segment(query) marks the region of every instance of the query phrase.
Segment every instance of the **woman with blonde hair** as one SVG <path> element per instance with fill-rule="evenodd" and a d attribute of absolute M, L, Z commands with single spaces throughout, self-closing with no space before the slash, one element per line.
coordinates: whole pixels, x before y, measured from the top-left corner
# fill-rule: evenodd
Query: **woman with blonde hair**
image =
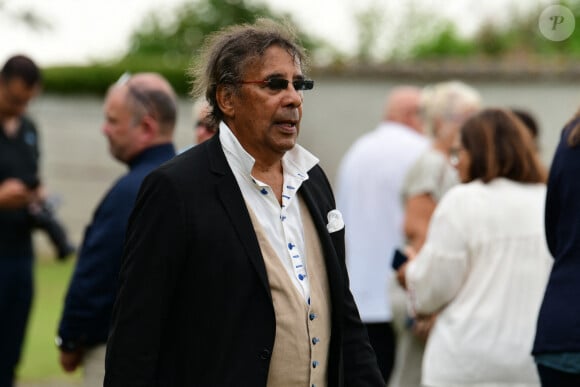
<path fill-rule="evenodd" d="M 462 184 L 455 186 L 440 201 L 431 220 L 426 241 L 418 255 L 399 270 L 400 278 L 405 279 L 414 310 L 419 314 L 439 313 L 426 344 L 422 370 L 422 384 L 429 387 L 502 386 L 539 386 L 539 379 L 530 353 L 535 329 L 535 322 L 551 265 L 544 235 L 543 218 L 546 172 L 537 156 L 531 135 L 513 113 L 499 109 L 485 109 L 468 120 L 462 127 L 457 152 L 457 167 Z"/>
<path fill-rule="evenodd" d="M 424 130 L 432 140 L 431 146 L 420 156 L 409 170 L 404 181 L 401 194 L 405 210 L 403 227 L 407 245 L 418 251 L 423 244 L 432 214 L 441 197 L 452 187 L 459 183 L 457 172 L 450 162 L 455 156 L 453 152 L 453 142 L 463 122 L 481 108 L 481 97 L 476 89 L 460 81 L 446 81 L 422 88 L 420 104 L 420 111 L 424 126 Z M 403 310 L 402 318 L 396 319 L 398 328 L 396 362 L 391 381 L 391 386 L 417 387 L 420 383 L 420 371 L 426 338 L 435 316 L 424 316 L 419 318 L 408 313 L 405 318 L 405 309 L 402 305 L 398 310 Z M 400 288 L 392 289 L 393 299 L 400 299 Z"/>
<path fill-rule="evenodd" d="M 423 88 L 420 105 L 421 114 L 424 124 L 424 130 L 432 139 L 432 147 L 422 155 L 408 173 L 404 183 L 402 194 L 406 210 L 404 227 L 408 245 L 418 251 L 423 244 L 430 218 L 438 202 L 444 193 L 459 182 L 456 172 L 450 162 L 455 156 L 453 152 L 453 142 L 461 126 L 468 118 L 481 109 L 481 98 L 477 90 L 460 81 L 448 81 Z"/>

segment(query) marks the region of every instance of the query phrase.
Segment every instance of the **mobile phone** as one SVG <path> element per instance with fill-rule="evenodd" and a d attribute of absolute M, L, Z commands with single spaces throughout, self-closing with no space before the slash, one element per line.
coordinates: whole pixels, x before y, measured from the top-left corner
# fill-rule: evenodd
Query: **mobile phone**
<path fill-rule="evenodd" d="M 398 271 L 400 267 L 408 261 L 408 257 L 399 249 L 395 249 L 393 256 L 391 265 L 394 270 Z"/>

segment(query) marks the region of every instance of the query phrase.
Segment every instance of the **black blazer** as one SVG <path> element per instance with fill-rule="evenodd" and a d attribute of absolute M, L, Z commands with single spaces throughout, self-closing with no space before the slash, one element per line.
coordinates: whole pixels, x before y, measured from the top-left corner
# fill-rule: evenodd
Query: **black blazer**
<path fill-rule="evenodd" d="M 580 146 L 571 147 L 567 142 L 571 129 L 579 123 L 579 118 L 566 125 L 563 131 L 551 165 L 547 188 L 545 208 L 545 230 L 548 247 L 554 259 L 554 262 L 539 313 L 533 350 L 534 355 L 550 353 L 569 352 L 576 353 L 580 352 L 580 305 L 578 301 L 580 294 L 580 283 L 578 279 L 580 274 L 580 183 L 578 176 L 580 169 Z"/>
<path fill-rule="evenodd" d="M 107 352 L 105 386 L 241 386 L 256 387 L 265 386 L 275 335 L 275 316 L 265 266 L 254 230 L 240 190 L 223 152 L 218 135 L 168 162 L 148 176 L 142 186 L 129 223 L 117 298 Z M 309 173 L 309 179 L 301 186 L 300 191 L 316 226 L 324 252 L 331 294 L 332 320 L 332 334 L 329 357 L 329 386 L 384 386 L 365 328 L 361 322 L 349 287 L 344 258 L 344 229 L 329 235 L 326 226 L 326 214 L 336 207 L 330 185 L 321 168 L 316 166 Z"/>

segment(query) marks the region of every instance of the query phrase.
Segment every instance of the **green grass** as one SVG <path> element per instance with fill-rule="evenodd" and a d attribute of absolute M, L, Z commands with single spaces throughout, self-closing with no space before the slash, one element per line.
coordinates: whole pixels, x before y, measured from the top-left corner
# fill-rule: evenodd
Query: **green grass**
<path fill-rule="evenodd" d="M 80 381 L 82 372 L 78 371 L 72 374 L 66 374 L 61 368 L 58 360 L 59 352 L 55 345 L 54 340 L 63 305 L 64 296 L 67 289 L 74 265 L 74 260 L 70 259 L 65 262 L 59 262 L 52 259 L 41 259 L 36 263 L 35 272 L 35 294 L 22 356 L 18 372 L 18 381 L 30 381 L 59 380 L 71 382 Z"/>

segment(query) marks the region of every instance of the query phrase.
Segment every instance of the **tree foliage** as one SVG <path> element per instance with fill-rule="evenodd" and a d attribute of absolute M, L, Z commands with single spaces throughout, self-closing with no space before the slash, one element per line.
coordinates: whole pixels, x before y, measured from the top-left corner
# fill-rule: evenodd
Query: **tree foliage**
<path fill-rule="evenodd" d="M 230 25 L 242 23 L 253 23 L 257 18 L 266 17 L 279 21 L 286 20 L 296 27 L 301 42 L 307 50 L 313 51 L 326 45 L 320 39 L 316 39 L 299 30 L 289 14 L 275 13 L 268 6 L 245 0 L 191 0 L 176 8 L 171 20 L 165 20 L 157 13 L 150 14 L 142 24 L 132 35 L 130 39 L 131 50 L 123 57 L 123 61 L 133 62 L 137 59 L 142 60 L 153 59 L 157 60 L 161 59 L 164 65 L 170 67 L 182 67 L 188 64 L 202 44 L 205 37 L 209 34 Z"/>
<path fill-rule="evenodd" d="M 354 14 L 357 28 L 358 46 L 356 57 L 360 62 L 370 62 L 373 58 L 374 47 L 378 39 L 380 39 L 380 28 L 384 21 L 383 14 L 380 9 L 375 3 L 368 8 Z"/>
<path fill-rule="evenodd" d="M 289 14 L 275 13 L 267 6 L 252 0 L 189 0 L 172 10 L 166 15 L 158 11 L 149 14 L 131 36 L 129 50 L 119 58 L 104 62 L 98 62 L 88 67 L 68 66 L 55 66 L 44 70 L 46 89 L 63 93 L 80 92 L 102 92 L 124 72 L 152 71 L 162 73 L 170 82 L 178 93 L 187 94 L 190 82 L 187 75 L 187 69 L 207 35 L 229 25 L 254 22 L 257 18 L 264 17 L 287 22 L 294 26 L 302 45 L 313 54 L 318 50 L 324 50 L 328 44 L 307 34 L 300 30 Z"/>
<path fill-rule="evenodd" d="M 7 21 L 11 21 L 17 23 L 21 23 L 34 30 L 38 31 L 51 29 L 52 25 L 41 15 L 34 10 L 29 8 L 19 9 L 21 10 L 15 10 L 8 6 L 8 2 L 5 0 L 0 0 L 0 22 L 3 23 Z"/>
<path fill-rule="evenodd" d="M 580 57 L 580 0 L 570 0 L 560 3 L 569 8 L 575 16 L 576 29 L 568 39 L 558 42 L 550 40 L 541 34 L 538 27 L 538 21 L 542 11 L 546 8 L 538 6 L 524 15 L 514 11 L 509 13 L 511 17 L 504 24 L 498 24 L 491 20 L 484 21 L 473 37 L 463 37 L 458 34 L 454 23 L 440 18 L 431 28 L 425 30 L 429 32 L 421 36 L 411 44 L 408 57 L 415 60 L 438 58 L 445 58 L 488 57 L 494 59 L 505 57 L 512 58 L 520 56 L 525 58 L 536 57 L 541 57 L 545 59 L 567 57 Z"/>
<path fill-rule="evenodd" d="M 261 17 L 284 20 L 295 26 L 302 43 L 310 53 L 316 66 L 329 65 L 339 69 L 352 62 L 364 66 L 400 61 L 426 61 L 455 58 L 458 63 L 465 59 L 487 60 L 491 63 L 519 61 L 525 63 L 561 62 L 580 57 L 580 0 L 569 0 L 559 3 L 570 9 L 575 16 L 576 28 L 572 36 L 561 42 L 552 41 L 543 37 L 538 28 L 538 17 L 545 7 L 528 8 L 528 12 L 521 13 L 511 10 L 505 14 L 510 16 L 501 24 L 495 19 L 482 23 L 478 31 L 471 36 L 462 36 L 457 29 L 457 20 L 451 21 L 446 19 L 439 13 L 414 0 L 405 1 L 395 12 L 389 12 L 384 2 L 376 1 L 370 6 L 353 14 L 357 28 L 358 45 L 352 53 L 341 52 L 326 42 L 311 36 L 300 30 L 290 15 L 273 11 L 260 0 L 189 0 L 166 14 L 158 11 L 149 15 L 130 37 L 130 47 L 125 54 L 111 61 L 96 63 L 89 67 L 62 66 L 45 69 L 45 88 L 54 92 L 102 92 L 124 72 L 156 71 L 165 75 L 179 93 L 187 94 L 190 82 L 185 73 L 207 35 L 229 25 L 243 23 L 250 23 Z M 0 0 L 0 17 L 7 16 L 6 0 Z"/>

